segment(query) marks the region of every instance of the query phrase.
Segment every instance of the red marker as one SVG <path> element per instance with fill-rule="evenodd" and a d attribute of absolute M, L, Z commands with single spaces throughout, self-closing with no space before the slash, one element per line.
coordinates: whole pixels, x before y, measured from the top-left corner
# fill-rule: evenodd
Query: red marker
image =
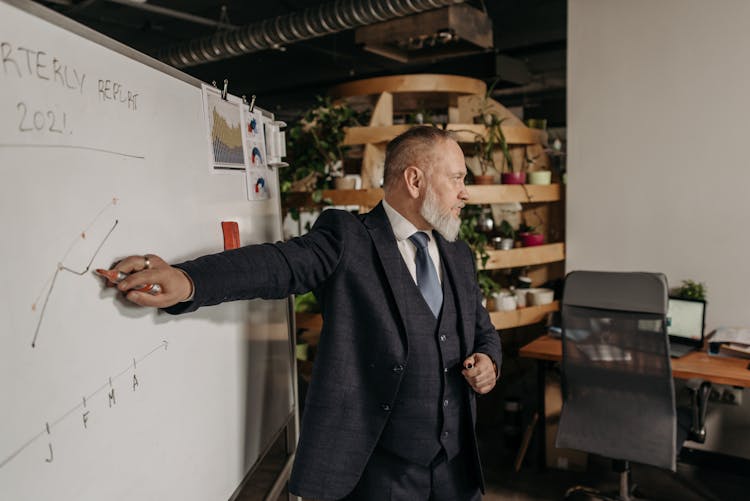
<path fill-rule="evenodd" d="M 119 283 L 128 276 L 126 273 L 116 270 L 95 269 L 95 273 L 106 278 L 111 282 L 115 284 Z M 145 284 L 143 285 L 137 286 L 131 290 L 139 292 L 144 292 L 153 295 L 161 293 L 163 288 L 158 284 Z"/>

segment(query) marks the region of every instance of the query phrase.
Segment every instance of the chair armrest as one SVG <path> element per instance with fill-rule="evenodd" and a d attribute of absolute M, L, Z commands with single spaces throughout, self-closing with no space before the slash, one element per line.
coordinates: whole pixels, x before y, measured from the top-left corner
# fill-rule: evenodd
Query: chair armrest
<path fill-rule="evenodd" d="M 697 378 L 692 378 L 687 381 L 686 386 L 691 396 L 691 422 L 688 439 L 700 443 L 704 443 L 706 438 L 705 422 L 709 395 L 711 391 L 711 383 L 708 381 L 704 381 Z"/>

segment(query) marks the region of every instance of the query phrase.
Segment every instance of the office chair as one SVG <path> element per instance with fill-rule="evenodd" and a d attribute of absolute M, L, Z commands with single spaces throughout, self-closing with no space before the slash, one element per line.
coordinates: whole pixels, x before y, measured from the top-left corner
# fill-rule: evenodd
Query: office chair
<path fill-rule="evenodd" d="M 563 405 L 556 442 L 556 447 L 576 449 L 613 459 L 615 468 L 620 474 L 619 497 L 602 495 L 592 489 L 578 486 L 568 490 L 566 497 L 581 491 L 605 499 L 633 500 L 630 484 L 629 462 L 633 461 L 675 471 L 677 454 L 688 433 L 689 422 L 679 426 L 666 329 L 668 298 L 667 281 L 663 274 L 577 271 L 569 274 L 566 279 L 562 303 L 562 320 L 563 340 L 562 375 Z M 682 421 L 690 421 L 688 412 Z"/>

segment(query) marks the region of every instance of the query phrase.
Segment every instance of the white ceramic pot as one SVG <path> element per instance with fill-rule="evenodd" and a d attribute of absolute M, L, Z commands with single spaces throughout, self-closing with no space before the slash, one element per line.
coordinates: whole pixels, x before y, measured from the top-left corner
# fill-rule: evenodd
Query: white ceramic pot
<path fill-rule="evenodd" d="M 502 291 L 493 295 L 494 300 L 495 304 L 495 311 L 511 311 L 516 309 L 517 305 L 515 296 L 508 290 L 502 290 Z"/>
<path fill-rule="evenodd" d="M 515 297 L 517 305 L 518 308 L 526 307 L 527 303 L 527 297 L 526 299 L 527 293 L 528 291 L 524 289 L 520 289 L 516 291 Z"/>
<path fill-rule="evenodd" d="M 552 303 L 554 296 L 554 292 L 552 289 L 540 288 L 533 288 L 526 290 L 527 294 L 526 299 L 528 306 L 539 306 L 548 304 Z"/>
<path fill-rule="evenodd" d="M 334 185 L 335 189 L 346 190 L 359 189 L 361 183 L 361 179 L 359 175 L 346 175 L 346 176 L 334 178 Z"/>
<path fill-rule="evenodd" d="M 537 171 L 529 172 L 527 176 L 527 183 L 533 185 L 547 185 L 551 184 L 551 171 L 547 170 Z"/>

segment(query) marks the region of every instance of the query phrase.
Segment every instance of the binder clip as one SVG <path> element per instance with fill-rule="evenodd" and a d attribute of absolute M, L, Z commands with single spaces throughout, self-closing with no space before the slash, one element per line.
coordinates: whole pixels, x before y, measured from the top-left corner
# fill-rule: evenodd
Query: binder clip
<path fill-rule="evenodd" d="M 226 101 L 227 100 L 228 80 L 229 79 L 224 79 L 224 83 L 223 88 L 221 92 L 221 98 Z"/>
<path fill-rule="evenodd" d="M 282 121 L 273 121 L 264 123 L 266 144 L 267 164 L 270 167 L 285 167 L 290 164 L 281 160 L 286 156 L 286 148 L 285 131 L 280 129 L 286 127 L 286 123 Z"/>

